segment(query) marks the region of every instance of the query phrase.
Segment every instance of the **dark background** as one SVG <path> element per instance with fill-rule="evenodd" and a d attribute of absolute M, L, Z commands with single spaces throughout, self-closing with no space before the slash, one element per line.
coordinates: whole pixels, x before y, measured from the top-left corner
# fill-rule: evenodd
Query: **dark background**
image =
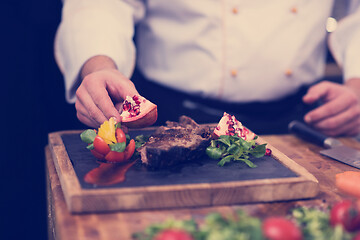
<path fill-rule="evenodd" d="M 0 239 L 47 239 L 47 226 L 44 149 L 47 144 L 47 134 L 50 132 L 69 129 L 84 129 L 84 125 L 80 124 L 76 118 L 74 106 L 65 102 L 63 78 L 56 65 L 53 54 L 53 42 L 57 27 L 60 21 L 62 4 L 60 0 L 31 0 L 23 1 L 11 0 L 0 4 L 1 40 L 1 84 L 1 126 L 2 134 L 0 146 L 1 151 L 0 164 Z"/>

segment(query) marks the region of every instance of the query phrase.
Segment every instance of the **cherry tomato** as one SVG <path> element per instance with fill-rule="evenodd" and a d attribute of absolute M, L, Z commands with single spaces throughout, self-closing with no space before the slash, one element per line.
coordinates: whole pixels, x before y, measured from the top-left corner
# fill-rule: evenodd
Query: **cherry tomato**
<path fill-rule="evenodd" d="M 124 152 L 122 152 L 110 151 L 107 155 L 106 153 L 105 160 L 107 160 L 109 162 L 114 162 L 118 163 L 123 162 L 125 161 L 124 156 Z"/>
<path fill-rule="evenodd" d="M 285 218 L 281 217 L 269 217 L 263 222 L 262 229 L 263 233 L 266 238 L 266 239 L 273 240 L 301 240 L 302 238 L 302 233 L 298 227 L 291 221 Z"/>
<path fill-rule="evenodd" d="M 95 151 L 105 156 L 106 154 L 110 152 L 110 148 L 109 146 L 101 137 L 97 136 L 96 136 L 93 142 L 94 148 Z"/>
<path fill-rule="evenodd" d="M 126 142 L 126 136 L 124 132 L 121 128 L 117 128 L 115 131 L 115 133 L 116 139 L 118 143 L 122 142 Z"/>
<path fill-rule="evenodd" d="M 165 230 L 164 230 L 155 235 L 156 236 L 152 239 L 155 240 L 193 240 L 193 237 L 189 233 L 184 230 L 178 229 L 167 229 Z"/>
<path fill-rule="evenodd" d="M 360 240 L 360 233 L 358 233 L 351 239 L 354 240 Z"/>
<path fill-rule="evenodd" d="M 339 224 L 343 226 L 346 231 L 352 232 L 360 229 L 360 215 L 359 210 L 354 203 L 350 200 L 342 200 L 334 205 L 331 210 L 330 213 L 330 222 L 331 226 L 334 226 Z"/>
<path fill-rule="evenodd" d="M 135 143 L 134 139 L 131 139 L 129 143 L 124 151 L 124 160 L 129 160 L 131 158 L 135 151 Z"/>

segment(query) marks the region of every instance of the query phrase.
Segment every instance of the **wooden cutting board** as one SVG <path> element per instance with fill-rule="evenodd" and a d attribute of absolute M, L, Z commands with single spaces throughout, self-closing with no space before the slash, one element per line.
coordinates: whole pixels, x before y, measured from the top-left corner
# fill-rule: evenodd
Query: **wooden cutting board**
<path fill-rule="evenodd" d="M 129 169 L 124 182 L 108 186 L 98 186 L 86 183 L 84 179 L 85 174 L 100 165 L 80 139 L 80 131 L 61 131 L 48 134 L 49 146 L 69 211 L 73 213 L 92 212 L 104 212 L 121 210 L 161 209 L 168 208 L 206 206 L 222 205 L 302 199 L 315 197 L 319 190 L 317 179 L 304 168 L 267 143 L 267 147 L 272 150 L 272 155 L 252 160 L 258 166 L 252 169 L 241 163 L 231 163 L 221 167 L 217 166 L 217 161 L 207 158 L 172 169 L 153 171 L 147 170 L 139 161 Z M 148 135 L 156 129 L 154 127 L 129 132 L 133 138 L 140 134 Z M 259 137 L 256 142 L 260 144 L 266 143 Z"/>

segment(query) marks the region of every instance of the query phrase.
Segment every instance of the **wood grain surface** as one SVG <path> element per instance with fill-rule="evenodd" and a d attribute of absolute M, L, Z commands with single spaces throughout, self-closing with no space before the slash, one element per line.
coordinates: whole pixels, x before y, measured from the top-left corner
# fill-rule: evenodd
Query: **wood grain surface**
<path fill-rule="evenodd" d="M 316 198 L 291 201 L 280 201 L 269 203 L 240 204 L 206 207 L 175 208 L 159 210 L 155 209 L 151 210 L 135 211 L 120 211 L 108 213 L 71 214 L 67 207 L 59 179 L 57 174 L 49 147 L 45 148 L 46 158 L 48 183 L 49 213 L 49 235 L 50 239 L 126 239 L 131 239 L 132 233 L 142 230 L 150 224 L 163 221 L 169 218 L 184 219 L 188 219 L 193 218 L 201 224 L 206 214 L 213 212 L 219 212 L 225 215 L 233 214 L 239 209 L 243 209 L 249 214 L 263 218 L 272 215 L 285 215 L 292 208 L 299 205 L 306 206 L 321 206 L 326 207 L 347 196 L 339 192 L 335 185 L 335 174 L 349 170 L 354 171 L 359 171 L 359 170 L 326 157 L 320 155 L 318 152 L 321 148 L 305 142 L 290 135 L 275 135 L 273 136 L 262 136 L 263 140 L 269 143 L 290 158 L 303 167 L 319 181 L 319 192 Z M 352 139 L 340 139 L 347 145 L 360 149 L 359 143 Z"/>

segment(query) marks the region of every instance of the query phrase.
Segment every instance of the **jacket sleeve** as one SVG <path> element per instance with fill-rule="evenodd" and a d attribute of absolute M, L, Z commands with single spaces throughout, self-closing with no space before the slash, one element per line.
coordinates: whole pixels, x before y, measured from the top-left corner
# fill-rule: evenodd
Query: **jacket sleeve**
<path fill-rule="evenodd" d="M 119 69 L 125 76 L 130 77 L 133 71 L 135 63 L 135 47 L 133 41 L 134 30 L 136 22 L 144 17 L 145 7 L 141 1 L 131 0 L 63 0 L 62 18 L 56 34 L 54 46 L 55 56 L 58 65 L 64 77 L 65 82 L 66 100 L 71 103 L 75 102 L 75 92 L 80 83 L 79 74 L 82 65 L 90 58 L 97 55 L 105 55 L 113 59 Z"/>
<path fill-rule="evenodd" d="M 329 40 L 329 46 L 332 53 L 336 61 L 342 69 L 344 74 L 344 79 L 345 81 L 351 78 L 357 77 L 358 79 L 360 76 L 360 1 L 356 0 L 349 0 L 350 4 L 349 3 L 348 15 L 339 21 L 337 29 L 330 35 Z"/>

